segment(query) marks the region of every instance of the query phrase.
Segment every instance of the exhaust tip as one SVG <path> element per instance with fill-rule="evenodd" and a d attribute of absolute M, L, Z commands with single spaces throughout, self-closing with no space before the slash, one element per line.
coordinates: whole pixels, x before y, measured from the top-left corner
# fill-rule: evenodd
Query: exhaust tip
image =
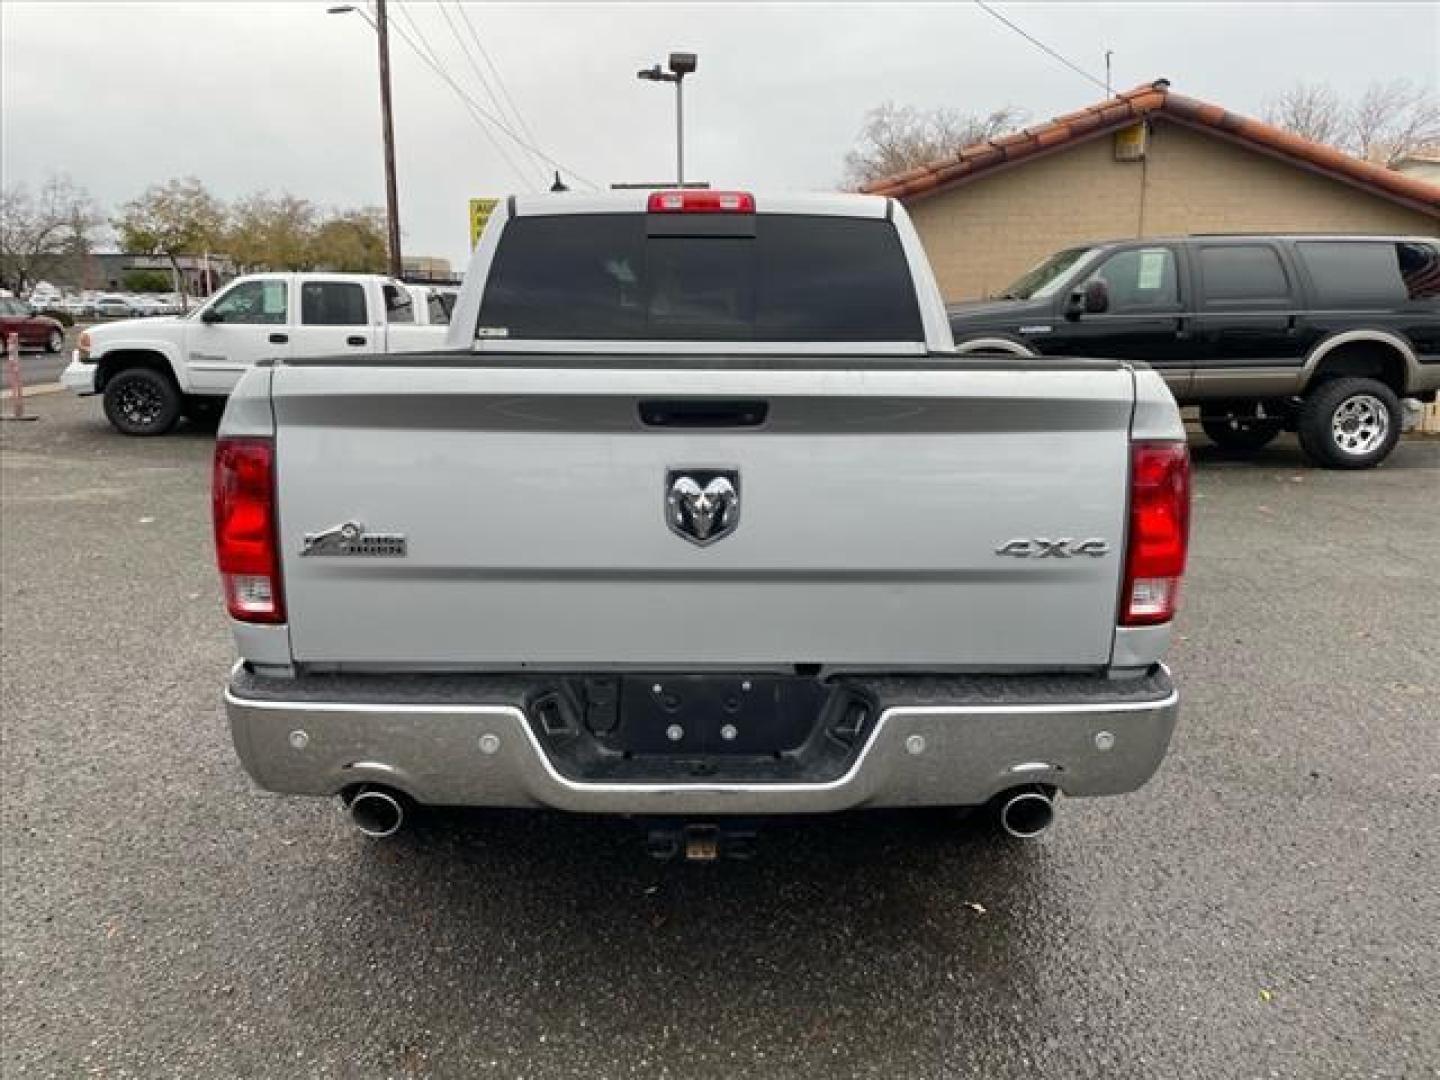
<path fill-rule="evenodd" d="M 348 811 L 352 822 L 361 833 L 369 837 L 378 839 L 392 836 L 400 830 L 405 821 L 405 809 L 401 799 L 383 789 L 369 788 L 356 793 L 348 804 Z"/>
<path fill-rule="evenodd" d="M 1011 795 L 1001 803 L 999 818 L 1001 826 L 1008 835 L 1021 839 L 1031 839 L 1039 836 L 1050 827 L 1054 819 L 1054 806 L 1051 797 L 1042 790 L 1026 789 Z"/>

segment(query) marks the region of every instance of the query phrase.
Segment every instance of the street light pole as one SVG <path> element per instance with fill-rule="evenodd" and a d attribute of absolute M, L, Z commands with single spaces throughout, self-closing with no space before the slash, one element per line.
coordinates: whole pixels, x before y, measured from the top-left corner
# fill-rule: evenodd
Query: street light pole
<path fill-rule="evenodd" d="M 386 0 L 376 0 L 376 13 L 373 25 L 377 34 L 378 44 L 386 193 L 387 227 L 388 273 L 399 280 L 403 271 L 401 248 L 393 126 L 387 8 Z M 368 15 L 362 10 L 347 4 L 327 8 L 329 14 L 340 14 L 357 11 L 369 21 Z"/>
<path fill-rule="evenodd" d="M 637 78 L 647 81 L 675 83 L 676 90 L 677 174 L 677 186 L 684 188 L 684 159 L 683 92 L 683 80 L 686 75 L 694 73 L 697 66 L 697 54 L 673 52 L 669 55 L 668 62 L 669 72 L 663 71 L 658 63 L 649 68 L 637 71 Z"/>
<path fill-rule="evenodd" d="M 677 76 L 675 81 L 676 95 L 677 159 L 677 187 L 684 188 L 684 138 L 683 115 L 683 78 Z"/>

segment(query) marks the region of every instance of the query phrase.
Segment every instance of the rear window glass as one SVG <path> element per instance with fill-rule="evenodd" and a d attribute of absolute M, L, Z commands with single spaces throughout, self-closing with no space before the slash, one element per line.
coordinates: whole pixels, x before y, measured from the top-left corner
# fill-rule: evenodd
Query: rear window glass
<path fill-rule="evenodd" d="M 1203 287 L 1207 302 L 1224 301 L 1286 300 L 1291 295 L 1288 280 L 1277 251 L 1268 245 L 1227 245 L 1200 248 L 1199 258 Z"/>
<path fill-rule="evenodd" d="M 1426 299 L 1433 300 L 1440 299 L 1440 248 L 1433 244 L 1408 242 L 1396 244 L 1396 249 L 1400 273 L 1410 300 Z"/>
<path fill-rule="evenodd" d="M 477 330 L 479 338 L 538 339 L 775 341 L 922 341 L 920 311 L 898 236 L 888 221 L 807 215 L 756 215 L 752 234 L 648 235 L 644 213 L 515 218 L 506 226 L 484 294 Z"/>
<path fill-rule="evenodd" d="M 359 326 L 367 323 L 366 301 L 364 288 L 361 284 L 334 282 L 307 282 L 302 285 L 301 298 L 301 316 L 303 325 Z"/>

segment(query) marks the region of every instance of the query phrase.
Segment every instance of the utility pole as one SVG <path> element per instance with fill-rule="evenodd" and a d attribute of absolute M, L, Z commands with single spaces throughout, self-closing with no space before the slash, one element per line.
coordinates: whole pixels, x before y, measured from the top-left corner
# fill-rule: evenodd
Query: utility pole
<path fill-rule="evenodd" d="M 386 184 L 389 266 L 389 274 L 396 279 L 401 278 L 403 269 L 399 226 L 391 90 L 387 8 L 386 0 L 377 0 L 377 35 L 378 39 Z"/>
<path fill-rule="evenodd" d="M 392 111 L 387 8 L 386 0 L 376 0 L 376 14 L 373 22 L 367 11 L 352 4 L 335 5 L 327 9 L 328 14 L 335 15 L 356 12 L 376 29 L 378 43 L 387 209 L 388 273 L 399 280 L 403 269 L 400 241 Z"/>

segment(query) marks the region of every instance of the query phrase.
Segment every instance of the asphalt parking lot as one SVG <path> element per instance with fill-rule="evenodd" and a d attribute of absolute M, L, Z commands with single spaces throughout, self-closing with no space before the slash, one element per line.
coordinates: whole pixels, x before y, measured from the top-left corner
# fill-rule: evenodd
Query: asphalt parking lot
<path fill-rule="evenodd" d="M 1056 829 L 1028 846 L 931 815 L 860 815 L 769 832 L 752 863 L 655 864 L 626 823 L 530 814 L 434 813 L 398 842 L 366 842 L 327 804 L 255 792 L 232 756 L 218 694 L 233 655 L 210 562 L 207 434 L 124 440 L 104 425 L 97 402 L 51 394 L 30 403 L 41 420 L 0 429 L 3 536 L 3 1052 L 4 1076 L 1029 1077 L 1435 1077 L 1440 1059 L 1440 839 L 1440 544 L 1440 440 L 1407 440 L 1381 470 L 1354 475 L 1310 469 L 1288 439 L 1250 463 L 1230 462 L 1197 443 L 1197 525 L 1179 645 L 1170 658 L 1185 697 L 1180 729 L 1161 775 L 1130 798 L 1062 802 Z"/>

